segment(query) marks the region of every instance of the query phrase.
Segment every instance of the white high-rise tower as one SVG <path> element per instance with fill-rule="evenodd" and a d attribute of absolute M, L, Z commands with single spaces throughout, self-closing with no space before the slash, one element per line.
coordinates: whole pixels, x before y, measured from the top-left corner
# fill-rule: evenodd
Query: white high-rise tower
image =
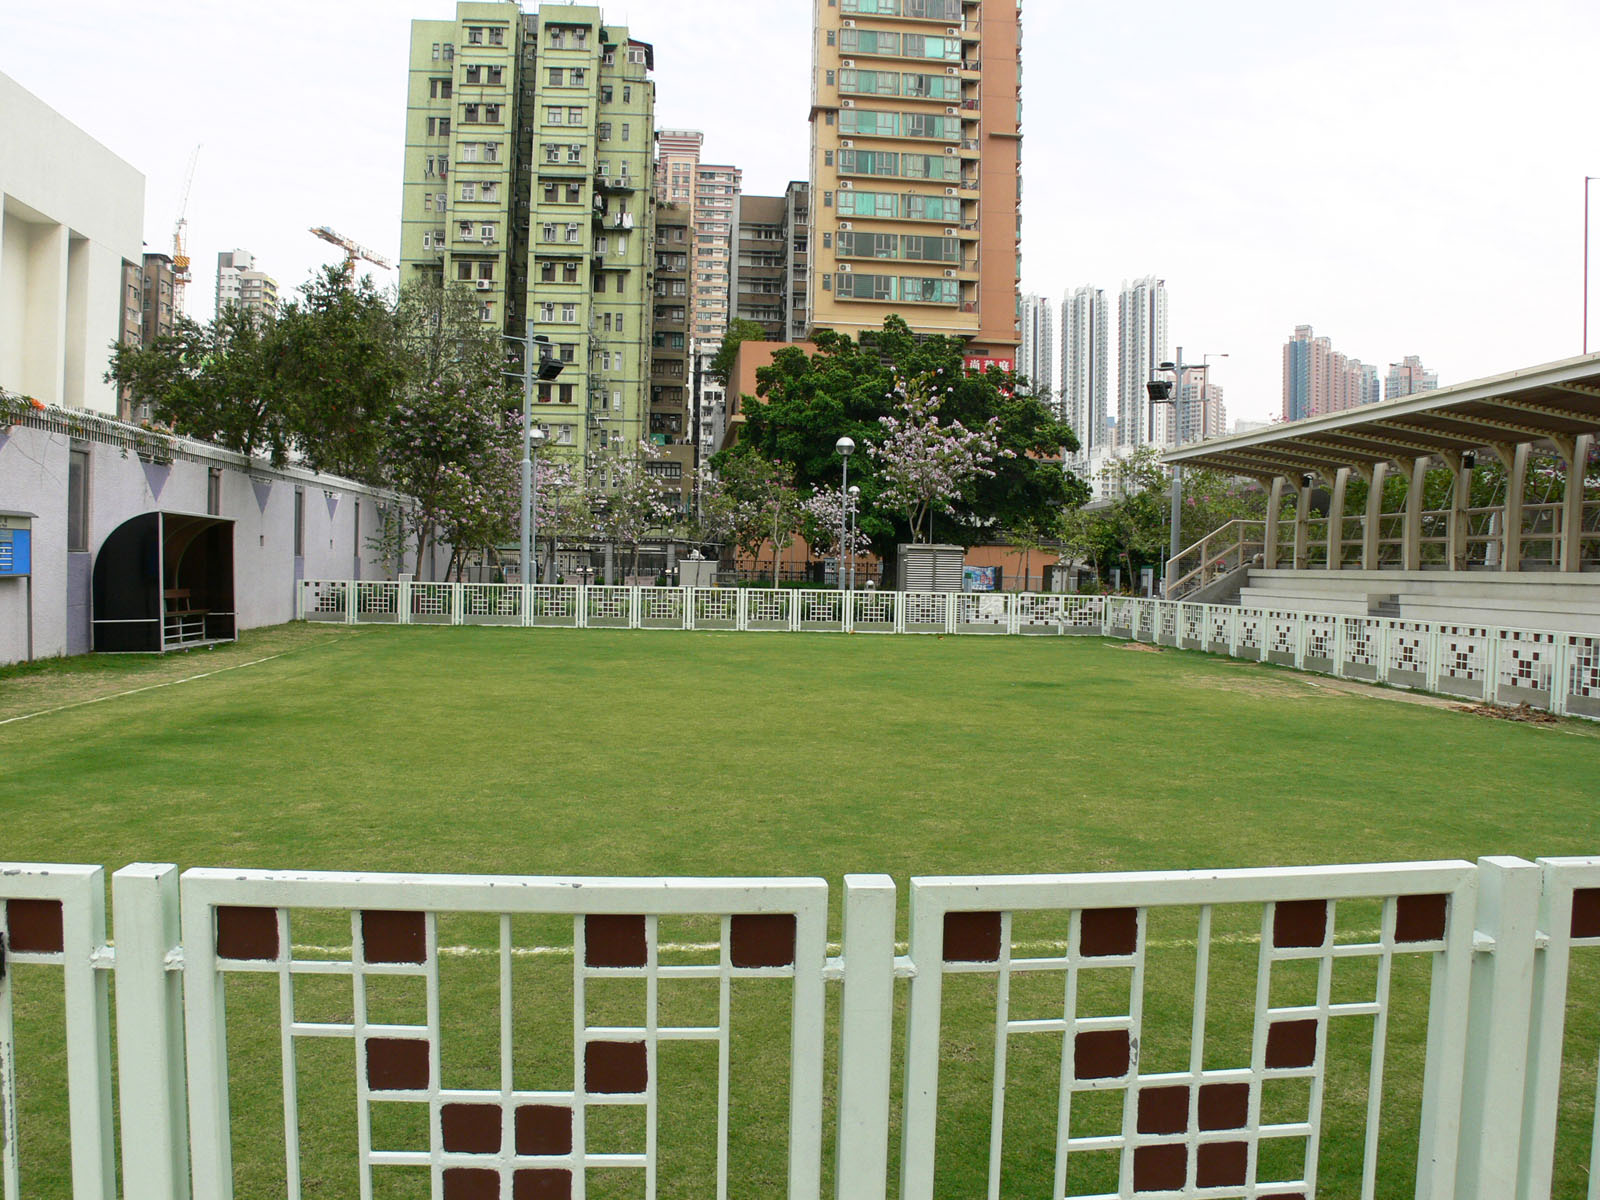
<path fill-rule="evenodd" d="M 1156 407 L 1152 416 L 1146 385 L 1161 362 L 1168 361 L 1168 299 L 1163 279 L 1148 276 L 1123 285 L 1119 302 L 1118 406 L 1118 444 L 1130 447 L 1149 444 L 1170 445 L 1173 422 L 1171 406 Z"/>
<path fill-rule="evenodd" d="M 1061 337 L 1062 349 L 1059 396 L 1061 417 L 1072 426 L 1079 440 L 1081 461 L 1087 464 L 1094 453 L 1105 450 L 1110 382 L 1109 343 L 1107 302 L 1104 289 L 1084 285 L 1065 295 L 1061 308 Z"/>
<path fill-rule="evenodd" d="M 1024 295 L 1021 299 L 1021 341 L 1016 372 L 1031 384 L 1034 396 L 1050 396 L 1050 405 L 1059 412 L 1059 394 L 1055 388 L 1054 367 L 1054 342 L 1052 334 L 1053 317 L 1052 306 L 1048 298 L 1035 295 Z"/>

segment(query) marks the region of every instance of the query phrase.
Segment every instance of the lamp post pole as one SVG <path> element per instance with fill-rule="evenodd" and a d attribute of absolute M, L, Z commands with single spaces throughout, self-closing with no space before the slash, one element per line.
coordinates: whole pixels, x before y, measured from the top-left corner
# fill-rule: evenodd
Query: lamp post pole
<path fill-rule="evenodd" d="M 856 579 L 856 556 L 854 541 L 858 524 L 857 502 L 860 492 L 859 486 L 852 486 L 846 493 L 849 514 L 850 586 L 849 590 L 854 591 Z"/>
<path fill-rule="evenodd" d="M 840 540 L 838 558 L 838 590 L 845 591 L 847 584 L 844 560 L 849 499 L 848 494 L 848 462 L 856 447 L 855 441 L 847 436 L 842 436 L 836 442 L 835 450 L 842 458 L 841 507 Z"/>
<path fill-rule="evenodd" d="M 525 332 L 523 378 L 523 454 L 521 466 L 521 502 L 519 531 L 520 547 L 520 581 L 525 587 L 530 581 L 530 516 L 532 509 L 532 408 L 535 370 L 534 357 L 534 323 L 531 317 L 527 320 Z"/>
<path fill-rule="evenodd" d="M 1584 225 L 1583 250 L 1583 353 L 1588 354 L 1589 304 L 1590 185 L 1598 176 L 1584 176 Z"/>
<path fill-rule="evenodd" d="M 1176 560 L 1181 550 L 1182 467 L 1174 463 L 1170 496 L 1170 547 L 1169 560 Z M 1183 380 L 1185 365 L 1183 359 L 1183 349 L 1180 345 L 1177 349 L 1175 364 L 1162 364 L 1163 368 L 1171 367 L 1174 374 L 1173 413 L 1173 446 L 1180 444 L 1182 429 L 1182 417 L 1184 409 Z M 1167 577 L 1163 572 L 1163 589 Z"/>

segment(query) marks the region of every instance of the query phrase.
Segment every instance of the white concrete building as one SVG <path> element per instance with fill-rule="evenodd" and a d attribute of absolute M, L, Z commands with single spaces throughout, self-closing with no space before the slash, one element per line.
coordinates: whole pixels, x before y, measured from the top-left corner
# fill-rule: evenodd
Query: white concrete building
<path fill-rule="evenodd" d="M 1051 406 L 1059 413 L 1065 413 L 1060 407 L 1054 372 L 1055 352 L 1054 348 L 1052 304 L 1047 297 L 1029 294 L 1021 297 L 1021 343 L 1015 372 L 1029 381 L 1036 396 L 1048 396 Z"/>
<path fill-rule="evenodd" d="M 1110 385 L 1109 335 L 1107 300 L 1103 289 L 1086 285 L 1066 294 L 1061 305 L 1061 337 L 1062 355 L 1059 394 L 1062 419 L 1072 426 L 1080 442 L 1080 461 L 1087 465 L 1095 452 L 1104 448 L 1108 440 L 1108 408 Z"/>
<path fill-rule="evenodd" d="M 1123 446 L 1171 444 L 1171 406 L 1156 407 L 1153 421 L 1146 386 L 1160 362 L 1168 361 L 1168 298 L 1163 279 L 1148 276 L 1123 285 L 1119 301 L 1118 410 L 1118 441 Z"/>
<path fill-rule="evenodd" d="M 116 390 L 103 380 L 111 345 L 123 336 L 127 265 L 141 262 L 145 181 L 143 175 L 8 77 L 0 73 L 0 304 L 0 389 L 32 396 L 47 404 L 114 414 L 118 411 Z"/>
<path fill-rule="evenodd" d="M 249 250 L 235 249 L 230 251 L 219 252 L 214 299 L 214 312 L 220 316 L 229 305 L 234 306 L 256 315 L 276 310 L 278 298 L 277 284 L 273 278 L 257 268 L 255 257 Z"/>

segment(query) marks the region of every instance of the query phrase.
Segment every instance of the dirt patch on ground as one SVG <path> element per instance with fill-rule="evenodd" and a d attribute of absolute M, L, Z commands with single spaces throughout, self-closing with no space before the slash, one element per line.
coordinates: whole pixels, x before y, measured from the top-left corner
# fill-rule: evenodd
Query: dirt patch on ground
<path fill-rule="evenodd" d="M 1540 725 L 1556 725 L 1561 723 L 1561 719 L 1552 713 L 1534 708 L 1525 703 L 1514 706 L 1503 706 L 1488 704 L 1458 704 L 1450 706 L 1456 711 L 1502 720 Z"/>
<path fill-rule="evenodd" d="M 1118 646 L 1124 650 L 1146 653 L 1164 653 L 1163 648 L 1158 646 L 1139 642 L 1121 642 Z"/>

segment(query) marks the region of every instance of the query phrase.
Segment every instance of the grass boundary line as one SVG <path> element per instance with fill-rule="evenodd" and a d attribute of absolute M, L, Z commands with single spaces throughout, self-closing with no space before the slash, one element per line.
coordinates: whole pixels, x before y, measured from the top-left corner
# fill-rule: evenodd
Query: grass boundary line
<path fill-rule="evenodd" d="M 275 660 L 312 647 L 299 646 L 247 662 L 234 664 L 174 680 L 164 681 L 33 712 L 0 719 L 0 726 L 58 713 L 102 702 L 178 685 Z M 320 645 L 336 644 L 350 635 L 315 644 Z"/>

